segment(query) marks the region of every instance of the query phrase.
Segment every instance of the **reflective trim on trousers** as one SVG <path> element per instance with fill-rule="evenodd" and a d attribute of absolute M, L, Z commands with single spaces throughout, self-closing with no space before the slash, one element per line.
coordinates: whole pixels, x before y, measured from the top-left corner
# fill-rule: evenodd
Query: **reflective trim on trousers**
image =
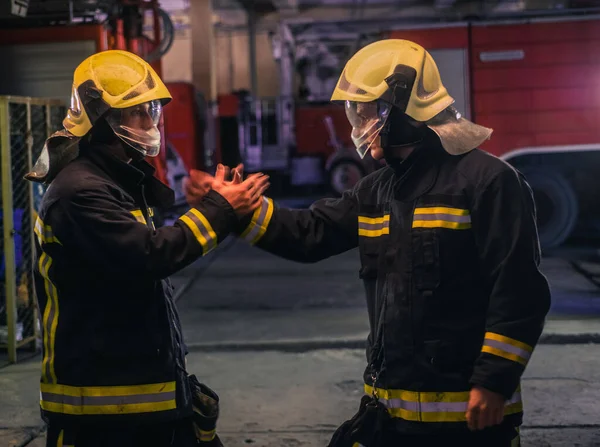
<path fill-rule="evenodd" d="M 171 382 L 145 385 L 102 387 L 78 387 L 56 384 L 41 384 L 41 409 L 52 412 L 74 415 L 96 415 L 144 413 L 171 410 L 176 408 L 176 382 Z"/>
<path fill-rule="evenodd" d="M 386 406 L 391 416 L 411 421 L 424 422 L 465 422 L 470 392 L 419 392 L 403 390 L 389 390 L 377 388 L 377 394 L 381 403 Z M 505 403 L 505 416 L 523 411 L 520 389 Z M 369 395 L 373 394 L 373 388 L 365 383 L 365 393 Z"/>

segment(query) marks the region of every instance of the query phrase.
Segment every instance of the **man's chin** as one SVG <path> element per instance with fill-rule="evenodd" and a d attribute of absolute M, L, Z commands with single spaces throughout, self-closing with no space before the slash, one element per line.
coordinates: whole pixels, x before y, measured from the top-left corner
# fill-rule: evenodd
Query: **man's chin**
<path fill-rule="evenodd" d="M 370 149 L 370 153 L 372 158 L 375 160 L 379 161 L 380 160 L 384 157 L 384 153 L 382 148 L 378 146 L 372 146 Z"/>

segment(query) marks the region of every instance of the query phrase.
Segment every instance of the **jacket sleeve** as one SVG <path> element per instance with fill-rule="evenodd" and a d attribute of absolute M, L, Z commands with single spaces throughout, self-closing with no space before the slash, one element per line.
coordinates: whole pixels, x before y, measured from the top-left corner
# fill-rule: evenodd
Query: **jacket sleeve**
<path fill-rule="evenodd" d="M 160 279 L 171 275 L 210 251 L 232 231 L 237 223 L 237 217 L 228 202 L 218 193 L 211 191 L 196 208 L 191 209 L 183 215 L 171 226 L 161 227 L 153 231 L 137 220 L 131 212 L 122 205 L 117 197 L 108 190 L 90 188 L 75 191 L 67 197 L 63 197 L 56 205 L 58 209 L 53 226 L 54 230 L 64 247 L 89 262 L 98 264 L 102 269 L 135 275 L 149 276 Z"/>
<path fill-rule="evenodd" d="M 253 215 L 242 223 L 240 232 L 242 238 L 264 250 L 287 259 L 300 262 L 312 263 L 349 250 L 356 247 L 358 243 L 358 229 L 357 202 L 353 191 L 344 192 L 343 197 L 336 199 L 322 199 L 312 204 L 309 209 L 304 210 L 280 208 L 269 198 L 264 198 L 261 206 L 255 211 Z"/>
<path fill-rule="evenodd" d="M 508 400 L 518 388 L 521 377 L 542 332 L 545 318 L 550 306 L 550 292 L 548 282 L 540 270 L 540 250 L 536 224 L 535 206 L 532 191 L 522 176 L 514 169 L 507 169 L 491 179 L 485 187 L 476 192 L 472 213 L 472 222 L 483 272 L 489 286 L 490 291 L 485 334 L 480 355 L 476 362 L 470 382 L 499 393 Z"/>

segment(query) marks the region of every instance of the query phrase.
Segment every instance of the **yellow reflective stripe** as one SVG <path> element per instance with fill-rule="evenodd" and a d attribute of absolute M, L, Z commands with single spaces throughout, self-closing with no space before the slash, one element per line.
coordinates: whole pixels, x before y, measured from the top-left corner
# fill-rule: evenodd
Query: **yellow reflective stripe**
<path fill-rule="evenodd" d="M 77 387 L 58 384 L 41 384 L 41 405 L 42 409 L 53 412 L 76 415 L 139 413 L 152 412 L 176 409 L 176 382 L 167 382 L 154 384 L 126 386 L 87 387 Z"/>
<path fill-rule="evenodd" d="M 471 228 L 471 223 L 450 222 L 442 220 L 425 221 L 419 220 L 414 220 L 413 223 L 412 228 L 443 228 L 459 230 L 462 229 L 467 229 Z"/>
<path fill-rule="evenodd" d="M 511 447 L 520 447 L 520 427 L 515 427 L 516 433 L 517 431 L 517 435 L 511 442 Z"/>
<path fill-rule="evenodd" d="M 203 249 L 203 255 L 207 254 L 217 246 L 217 235 L 208 221 L 202 213 L 193 207 L 185 214 L 179 218 L 192 232 L 197 241 L 199 242 Z"/>
<path fill-rule="evenodd" d="M 415 209 L 412 228 L 444 228 L 458 230 L 471 228 L 471 217 L 468 209 L 463 209 L 444 207 L 421 207 Z"/>
<path fill-rule="evenodd" d="M 46 303 L 43 316 L 43 338 L 44 354 L 42 364 L 42 381 L 46 383 L 56 383 L 57 379 L 54 367 L 54 355 L 56 335 L 56 330 L 59 316 L 58 299 L 56 288 L 50 279 L 49 275 L 49 271 L 53 261 L 47 253 L 42 252 L 38 264 L 39 271 L 44 280 L 44 288 L 46 295 Z"/>
<path fill-rule="evenodd" d="M 376 217 L 358 216 L 358 235 L 365 237 L 377 237 L 389 234 L 390 215 L 386 214 L 380 217 Z"/>
<path fill-rule="evenodd" d="M 92 405 L 78 406 L 59 403 L 41 401 L 41 408 L 46 411 L 72 415 L 95 415 L 118 414 L 123 414 L 146 413 L 171 410 L 176 409 L 176 401 L 174 399 L 169 401 L 154 403 L 131 404 L 113 405 Z"/>
<path fill-rule="evenodd" d="M 264 196 L 261 205 L 254 212 L 250 223 L 246 229 L 242 232 L 241 237 L 253 245 L 257 243 L 265 234 L 271 221 L 274 210 L 274 205 L 272 199 L 265 197 Z"/>
<path fill-rule="evenodd" d="M 389 222 L 390 218 L 390 214 L 387 214 L 380 217 L 376 217 L 358 216 L 358 223 L 375 224 L 380 224 L 385 222 Z"/>
<path fill-rule="evenodd" d="M 378 237 L 384 235 L 388 235 L 389 233 L 389 228 L 384 228 L 377 230 L 373 230 L 359 229 L 358 234 L 359 236 L 370 237 Z"/>
<path fill-rule="evenodd" d="M 484 342 L 482 348 L 482 352 L 484 352 L 501 357 L 525 365 L 527 364 L 534 349 L 529 345 L 514 339 L 496 333 L 486 332 Z"/>
<path fill-rule="evenodd" d="M 198 210 L 194 208 L 192 208 L 189 212 L 193 214 L 204 226 L 204 227 L 208 233 L 209 237 L 215 242 L 215 248 L 216 246 L 217 236 L 211 225 L 204 215 Z"/>
<path fill-rule="evenodd" d="M 64 432 L 64 430 L 61 430 L 58 437 L 57 442 L 57 447 L 76 447 L 72 444 L 65 444 L 64 437 L 65 437 Z"/>
<path fill-rule="evenodd" d="M 415 208 L 414 215 L 431 214 L 446 214 L 458 216 L 466 216 L 470 214 L 469 209 L 464 209 L 445 207 L 418 207 L 420 208 Z"/>
<path fill-rule="evenodd" d="M 200 428 L 196 427 L 196 432 L 197 438 L 201 441 L 205 442 L 209 442 L 213 440 L 215 438 L 216 434 L 216 429 L 211 430 L 209 431 L 201 430 Z"/>
<path fill-rule="evenodd" d="M 36 219 L 34 227 L 34 232 L 38 240 L 39 245 L 45 244 L 56 243 L 62 246 L 62 244 L 54 234 L 52 229 L 50 225 L 45 225 L 41 218 L 38 216 Z"/>
<path fill-rule="evenodd" d="M 52 301 L 49 295 L 48 286 L 44 280 L 46 295 L 46 304 L 43 311 L 42 320 L 43 346 L 42 375 L 42 382 L 46 384 L 49 380 L 49 374 L 47 369 L 49 349 L 48 344 L 48 339 L 50 331 L 48 330 L 49 326 L 50 311 L 52 307 Z M 44 276 L 44 270 L 48 261 L 46 253 L 43 251 L 38 261 L 38 270 L 43 278 Z"/>
<path fill-rule="evenodd" d="M 147 223 L 142 211 L 139 209 L 135 209 L 137 210 L 132 210 L 131 213 L 136 219 L 139 222 L 145 224 Z"/>
<path fill-rule="evenodd" d="M 503 350 L 487 346 L 482 346 L 482 352 L 488 353 L 494 355 L 519 363 L 525 366 L 527 364 L 527 360 L 516 354 L 511 353 Z"/>
<path fill-rule="evenodd" d="M 50 384 L 42 383 L 40 387 L 41 391 L 54 394 L 79 397 L 83 396 L 92 397 L 102 397 L 129 396 L 164 393 L 173 392 L 176 390 L 176 382 L 166 382 L 164 383 L 137 385 L 123 386 L 106 386 L 78 387 L 59 384 Z"/>
<path fill-rule="evenodd" d="M 509 415 L 523 412 L 523 403 L 520 401 L 505 406 L 504 415 Z"/>
<path fill-rule="evenodd" d="M 377 393 L 382 404 L 386 406 L 391 416 L 418 422 L 465 422 L 470 392 L 420 392 L 401 390 L 388 390 L 377 388 Z M 519 389 L 506 404 L 504 414 L 507 415 L 522 412 L 521 394 Z M 372 387 L 365 383 L 365 393 L 370 395 L 374 392 Z"/>
<path fill-rule="evenodd" d="M 377 388 L 377 395 L 385 399 L 400 399 L 405 401 L 418 402 L 445 402 L 449 403 L 458 402 L 468 402 L 470 394 L 470 391 L 458 392 L 420 392 L 404 390 L 385 389 Z M 365 383 L 365 392 L 368 394 L 372 394 L 373 387 Z"/>
<path fill-rule="evenodd" d="M 533 352 L 533 347 L 527 344 L 512 338 L 498 334 L 490 332 L 486 332 L 485 339 L 493 340 L 510 345 L 515 347 L 529 352 Z"/>

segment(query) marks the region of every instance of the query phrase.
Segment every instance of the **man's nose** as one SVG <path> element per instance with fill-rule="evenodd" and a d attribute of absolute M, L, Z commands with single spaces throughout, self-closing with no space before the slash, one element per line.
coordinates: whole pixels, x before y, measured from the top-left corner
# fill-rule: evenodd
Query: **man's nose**
<path fill-rule="evenodd" d="M 146 113 L 146 114 L 143 115 L 142 126 L 142 127 L 144 130 L 148 130 L 154 127 L 154 122 L 150 116 L 150 115 Z"/>

